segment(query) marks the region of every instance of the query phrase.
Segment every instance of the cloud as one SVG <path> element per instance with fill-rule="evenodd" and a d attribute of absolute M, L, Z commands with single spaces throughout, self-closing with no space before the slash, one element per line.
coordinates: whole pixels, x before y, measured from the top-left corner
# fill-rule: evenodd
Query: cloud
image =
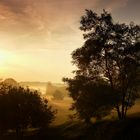
<path fill-rule="evenodd" d="M 0 0 L 0 34 L 6 34 L 11 38 L 13 38 L 18 46 L 30 46 L 34 46 L 32 45 L 37 46 L 35 44 L 44 46 L 46 45 L 47 47 L 52 46 L 54 40 L 55 42 L 59 44 L 56 46 L 60 46 L 60 43 L 65 42 L 70 42 L 73 38 L 76 42 L 76 38 L 78 40 L 80 32 L 78 31 L 80 16 L 84 14 L 84 9 L 92 9 L 98 12 L 104 9 L 110 10 L 113 14 L 113 12 L 117 15 L 122 9 L 126 9 L 125 14 L 127 14 L 126 11 L 132 11 L 130 5 L 130 1 L 132 5 L 132 0 L 76 0 L 22 0 Z M 134 0 L 137 5 L 139 4 L 138 0 Z M 129 5 L 129 9 L 128 8 Z"/>
<path fill-rule="evenodd" d="M 36 30 L 42 30 L 47 27 L 47 28 L 50 26 L 55 26 L 55 24 L 64 22 L 63 20 L 65 20 L 65 22 L 69 22 L 72 20 L 72 16 L 73 17 L 86 8 L 91 6 L 91 5 L 96 5 L 97 1 L 97 0 L 86 0 L 88 1 L 80 0 L 73 0 L 69 1 L 65 0 L 58 1 L 58 0 L 21 0 L 1 0 L 0 3 L 1 8 L 0 12 L 4 14 L 1 14 L 1 17 L 3 17 L 3 21 L 4 23 L 4 18 L 7 19 L 9 19 L 13 21 L 16 27 L 21 25 L 22 28 L 27 28 L 28 30 L 36 28 Z M 90 3 L 93 1 L 94 1 L 93 4 Z"/>
<path fill-rule="evenodd" d="M 127 3 L 128 4 L 124 7 L 119 8 L 119 10 L 115 11 L 116 17 L 117 15 L 118 20 L 129 23 L 130 21 L 134 21 L 136 24 L 140 24 L 140 20 L 139 16 L 140 10 L 140 1 L 138 0 L 128 0 Z"/>
<path fill-rule="evenodd" d="M 9 11 L 14 13 L 18 15 L 19 14 L 24 14 L 24 11 L 26 7 L 30 4 L 30 1 L 28 0 L 2 0 L 0 1 L 1 5 L 2 5 L 10 9 L 9 10 Z"/>
<path fill-rule="evenodd" d="M 59 24 L 59 26 L 66 24 L 72 25 L 79 21 L 79 17 L 83 14 L 85 8 L 92 9 L 101 9 L 105 8 L 113 10 L 126 5 L 126 4 L 128 0 L 113 0 L 115 1 L 109 0 L 70 0 L 72 1 L 64 0 L 59 1 L 57 0 L 1 0 L 0 3 L 0 19 L 2 22 L 2 24 L 9 25 L 8 31 L 10 29 L 12 30 L 21 31 L 23 32 L 27 30 L 29 32 L 36 31 L 41 32 L 39 31 L 44 31 L 44 28 L 48 30 Z"/>
<path fill-rule="evenodd" d="M 110 11 L 113 11 L 118 10 L 123 7 L 123 9 L 126 5 L 127 7 L 128 0 L 112 0 L 114 1 L 111 0 L 107 2 L 109 3 L 106 4 L 106 9 Z"/>

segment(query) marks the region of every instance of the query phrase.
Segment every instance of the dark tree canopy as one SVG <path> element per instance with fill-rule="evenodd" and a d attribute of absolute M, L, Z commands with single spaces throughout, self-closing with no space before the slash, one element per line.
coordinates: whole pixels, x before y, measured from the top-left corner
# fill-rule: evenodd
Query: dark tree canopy
<path fill-rule="evenodd" d="M 80 116 L 85 112 L 92 117 L 96 117 L 96 112 L 102 112 L 107 111 L 113 108 L 117 110 L 119 118 L 121 119 L 125 118 L 128 108 L 131 107 L 139 96 L 138 90 L 140 81 L 140 25 L 135 25 L 132 21 L 129 25 L 117 23 L 114 22 L 110 13 L 109 13 L 104 10 L 100 15 L 90 10 L 86 10 L 86 15 L 81 17 L 81 25 L 80 29 L 85 32 L 83 36 L 84 36 L 85 42 L 83 46 L 73 51 L 72 55 L 73 61 L 71 62 L 79 68 L 75 71 L 75 77 L 71 79 L 67 78 L 64 78 L 64 81 L 68 83 L 68 89 L 70 92 L 70 96 L 74 99 L 73 109 L 76 109 Z M 87 107 L 86 102 L 91 102 Z M 89 108 L 90 110 L 93 113 L 89 113 Z M 87 96 L 87 98 L 84 97 Z"/>
<path fill-rule="evenodd" d="M 29 128 L 31 127 L 38 128 L 42 128 L 46 127 L 51 123 L 54 118 L 54 116 L 55 112 L 52 110 L 51 106 L 48 105 L 48 101 L 47 100 L 42 98 L 38 92 L 39 91 L 30 90 L 29 88 L 17 87 L 2 85 L 4 84 L 0 85 L 0 128 L 3 129 L 7 130 L 10 129 L 14 129 L 18 132 L 17 133 L 23 129 Z"/>

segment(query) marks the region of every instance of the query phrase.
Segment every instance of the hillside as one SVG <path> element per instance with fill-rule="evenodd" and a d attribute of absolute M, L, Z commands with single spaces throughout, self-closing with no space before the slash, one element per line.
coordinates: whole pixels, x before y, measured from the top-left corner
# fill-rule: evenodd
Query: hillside
<path fill-rule="evenodd" d="M 52 126 L 46 130 L 36 131 L 27 131 L 23 133 L 24 135 L 22 140 L 48 140 L 46 139 L 51 140 L 139 140 L 140 138 L 140 116 L 138 117 L 130 116 L 125 120 L 121 121 L 117 120 L 99 121 L 92 124 L 93 125 L 88 126 L 82 122 L 69 122 L 56 126 Z M 0 137 L 1 140 L 14 140 L 16 136 L 15 135 L 14 133 L 10 133 Z"/>

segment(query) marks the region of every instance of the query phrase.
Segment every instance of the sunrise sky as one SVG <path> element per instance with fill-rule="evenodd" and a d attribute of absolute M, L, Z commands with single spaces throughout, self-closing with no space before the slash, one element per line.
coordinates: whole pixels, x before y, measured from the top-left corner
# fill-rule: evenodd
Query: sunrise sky
<path fill-rule="evenodd" d="M 82 46 L 83 42 L 82 33 L 79 29 L 79 25 L 80 17 L 85 13 L 84 9 L 90 9 L 94 10 L 98 13 L 105 9 L 111 12 L 116 22 L 124 22 L 129 23 L 131 20 L 138 24 L 140 23 L 140 0 L 0 0 L 0 78 L 6 78 L 11 77 L 19 81 L 44 81 L 61 82 L 62 77 L 70 77 L 73 75 L 71 73 L 74 68 L 71 64 L 71 52 L 75 49 Z"/>

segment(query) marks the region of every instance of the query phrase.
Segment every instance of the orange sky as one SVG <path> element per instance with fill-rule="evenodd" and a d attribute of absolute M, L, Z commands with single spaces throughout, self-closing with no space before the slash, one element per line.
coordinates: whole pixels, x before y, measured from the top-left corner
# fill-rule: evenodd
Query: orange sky
<path fill-rule="evenodd" d="M 139 0 L 0 0 L 0 78 L 14 77 L 18 81 L 44 81 L 61 82 L 62 77 L 67 76 L 72 76 L 71 72 L 74 68 L 71 64 L 71 58 L 70 53 L 75 49 L 82 46 L 83 42 L 82 33 L 79 29 L 79 24 L 80 18 L 84 13 L 84 9 L 92 9 L 99 13 L 102 9 L 106 9 L 110 11 L 117 22 L 128 22 L 133 21 L 138 24 L 140 23 L 139 12 L 140 14 L 140 4 Z"/>

